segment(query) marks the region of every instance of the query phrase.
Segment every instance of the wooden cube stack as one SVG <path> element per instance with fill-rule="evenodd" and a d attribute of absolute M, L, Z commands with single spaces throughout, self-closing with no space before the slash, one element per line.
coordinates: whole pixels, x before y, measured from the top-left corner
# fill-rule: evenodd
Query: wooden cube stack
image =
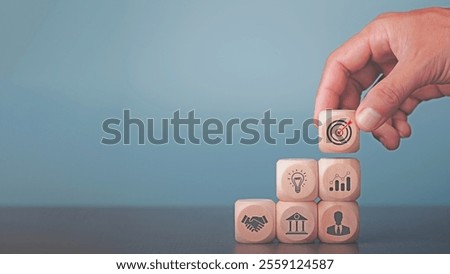
<path fill-rule="evenodd" d="M 357 240 L 359 233 L 359 207 L 356 201 L 360 194 L 361 184 L 359 160 L 352 158 L 323 158 L 319 160 L 298 158 L 300 159 L 280 159 L 276 165 L 276 193 L 279 200 L 276 204 L 272 201 L 267 199 L 246 199 L 235 201 L 235 240 L 242 243 L 267 243 L 272 241 L 276 238 L 283 243 L 310 243 L 319 238 L 321 242 L 330 243 L 349 243 Z M 359 149 L 359 130 L 354 122 L 354 111 L 348 110 L 328 110 L 320 113 L 319 138 L 320 136 L 319 148 L 324 152 L 333 152 L 337 153 L 354 152 Z"/>

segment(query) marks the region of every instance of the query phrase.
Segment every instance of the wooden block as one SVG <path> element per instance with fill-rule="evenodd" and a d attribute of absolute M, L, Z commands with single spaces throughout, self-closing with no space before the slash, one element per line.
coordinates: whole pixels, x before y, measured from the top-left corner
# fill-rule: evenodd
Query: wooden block
<path fill-rule="evenodd" d="M 319 196 L 321 200 L 328 201 L 355 201 L 360 195 L 361 186 L 360 165 L 359 161 L 354 158 L 323 158 L 318 161 L 319 169 Z"/>
<path fill-rule="evenodd" d="M 354 242 L 357 240 L 359 233 L 359 205 L 355 202 L 335 202 L 321 201 L 318 205 L 318 209 L 319 229 L 318 234 L 320 241 L 327 243 L 349 243 Z"/>
<path fill-rule="evenodd" d="M 312 159 L 282 159 L 277 162 L 276 167 L 277 181 L 276 192 L 279 200 L 289 202 L 314 201 L 318 196 L 318 165 L 316 160 Z"/>
<path fill-rule="evenodd" d="M 275 216 L 275 204 L 272 200 L 266 199 L 243 199 L 235 202 L 235 241 L 242 243 L 267 243 L 273 241 L 276 235 Z"/>
<path fill-rule="evenodd" d="M 283 243 L 309 243 L 314 241 L 317 237 L 318 226 L 317 219 L 317 204 L 314 202 L 285 202 L 279 201 L 276 206 L 276 216 L 277 224 L 276 231 L 278 240 Z"/>
<path fill-rule="evenodd" d="M 322 152 L 329 153 L 350 153 L 358 151 L 360 146 L 360 131 L 355 122 L 355 110 L 324 110 L 319 113 L 319 139 L 320 137 L 319 148 Z"/>

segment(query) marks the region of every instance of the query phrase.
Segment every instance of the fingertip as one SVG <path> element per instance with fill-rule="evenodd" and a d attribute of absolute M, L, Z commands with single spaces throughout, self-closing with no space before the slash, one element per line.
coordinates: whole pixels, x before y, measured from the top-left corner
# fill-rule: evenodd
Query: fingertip
<path fill-rule="evenodd" d="M 400 144 L 399 139 L 398 141 L 394 143 L 388 142 L 385 144 L 384 145 L 386 148 L 387 149 L 390 151 L 392 151 L 398 149 Z"/>
<path fill-rule="evenodd" d="M 400 138 L 399 136 L 397 137 L 390 137 L 392 138 L 381 137 L 378 139 L 380 142 L 387 150 L 392 151 L 398 149 L 400 145 Z"/>
<path fill-rule="evenodd" d="M 396 129 L 401 139 L 402 138 L 407 138 L 411 136 L 411 131 L 412 133 L 411 127 L 407 120 L 406 114 L 400 111 L 399 111 L 393 116 L 392 123 L 393 127 Z"/>
<path fill-rule="evenodd" d="M 384 124 L 374 131 L 372 134 L 386 149 L 390 150 L 394 150 L 398 148 L 400 144 L 400 136 L 395 128 L 394 128 L 388 123 L 384 123 Z"/>
<path fill-rule="evenodd" d="M 412 132 L 410 125 L 407 123 L 406 123 L 399 125 L 397 128 L 399 134 L 401 138 L 407 138 L 411 136 Z"/>
<path fill-rule="evenodd" d="M 315 112 L 313 118 L 313 123 L 316 128 L 320 127 L 319 126 L 318 113 L 319 112 Z"/>
<path fill-rule="evenodd" d="M 362 109 L 358 109 L 356 113 L 356 122 L 359 128 L 364 131 L 369 132 L 373 131 L 379 127 L 379 125 L 382 121 L 382 116 L 376 111 L 372 108 L 368 107 Z"/>

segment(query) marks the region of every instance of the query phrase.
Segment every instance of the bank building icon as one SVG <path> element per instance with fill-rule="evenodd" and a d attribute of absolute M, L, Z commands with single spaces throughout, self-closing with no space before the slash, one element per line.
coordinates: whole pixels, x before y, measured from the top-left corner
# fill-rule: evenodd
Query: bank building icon
<path fill-rule="evenodd" d="M 308 234 L 305 230 L 305 221 L 307 221 L 307 217 L 306 219 L 303 215 L 297 212 L 295 213 L 286 219 L 286 221 L 289 221 L 289 231 L 285 233 L 288 234 Z"/>

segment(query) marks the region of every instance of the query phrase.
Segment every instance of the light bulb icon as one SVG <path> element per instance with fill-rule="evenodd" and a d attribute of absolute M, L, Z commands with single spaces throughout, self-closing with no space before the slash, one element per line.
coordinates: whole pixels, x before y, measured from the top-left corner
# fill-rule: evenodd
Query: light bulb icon
<path fill-rule="evenodd" d="M 301 192 L 301 188 L 305 186 L 305 182 L 307 181 L 306 177 L 306 173 L 302 170 L 295 169 L 288 173 L 288 180 L 289 180 L 292 187 L 294 187 L 294 189 L 296 193 L 300 193 Z"/>

